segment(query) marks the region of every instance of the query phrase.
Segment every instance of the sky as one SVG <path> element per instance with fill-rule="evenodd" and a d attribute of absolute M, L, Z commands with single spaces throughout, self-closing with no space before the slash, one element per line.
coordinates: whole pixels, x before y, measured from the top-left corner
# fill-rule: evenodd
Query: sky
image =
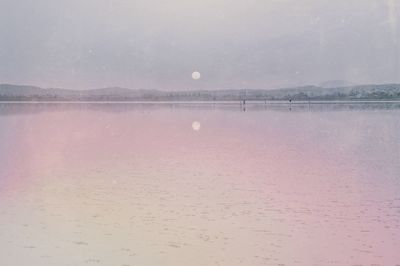
<path fill-rule="evenodd" d="M 47 87 L 82 89 L 116 86 L 132 88 L 170 90 L 249 88 L 266 89 L 307 85 L 315 85 L 334 80 L 342 80 L 356 84 L 379 83 L 400 83 L 400 0 L 203 0 L 199 1 L 185 0 L 158 1 L 154 0 L 0 0 L 0 83 L 26 84 Z M 201 78 L 196 80 L 191 78 L 194 71 L 201 72 Z"/>

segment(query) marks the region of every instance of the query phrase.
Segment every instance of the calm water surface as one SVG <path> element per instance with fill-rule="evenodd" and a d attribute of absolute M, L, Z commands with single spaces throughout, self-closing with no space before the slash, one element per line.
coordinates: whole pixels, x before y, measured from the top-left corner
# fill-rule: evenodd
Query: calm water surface
<path fill-rule="evenodd" d="M 245 112 L 239 105 L 203 105 L 78 104 L 4 104 L 0 105 L 0 257 L 2 265 L 138 265 L 142 266 L 219 265 L 395 265 L 400 263 L 400 108 L 394 104 L 380 105 L 310 105 L 248 106 Z"/>

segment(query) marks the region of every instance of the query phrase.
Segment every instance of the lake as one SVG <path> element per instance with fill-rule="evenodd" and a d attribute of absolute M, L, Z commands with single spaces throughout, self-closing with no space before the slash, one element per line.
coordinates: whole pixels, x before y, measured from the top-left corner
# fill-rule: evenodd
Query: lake
<path fill-rule="evenodd" d="M 143 266 L 224 265 L 400 265 L 400 103 L 346 104 L 247 104 L 246 108 L 237 104 L 176 103 L 172 104 L 97 103 L 0 103 L 0 256 L 2 265 L 99 265 Z"/>

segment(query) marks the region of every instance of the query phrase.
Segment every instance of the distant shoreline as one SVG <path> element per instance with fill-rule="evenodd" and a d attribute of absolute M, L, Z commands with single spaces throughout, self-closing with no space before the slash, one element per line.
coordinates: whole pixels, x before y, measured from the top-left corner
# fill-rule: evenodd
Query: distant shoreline
<path fill-rule="evenodd" d="M 243 89 L 199 90 L 170 91 L 139 89 L 132 89 L 117 87 L 113 87 L 85 90 L 78 90 L 51 88 L 42 88 L 33 86 L 4 84 L 0 84 L 0 102 L 115 102 L 156 103 L 162 103 L 201 102 L 205 103 L 248 102 L 260 102 L 279 103 L 292 102 L 292 104 L 299 103 L 332 103 L 355 102 L 396 102 L 400 101 L 400 84 L 375 84 L 333 88 L 325 88 L 314 86 L 308 86 L 270 90 L 260 89 Z"/>
<path fill-rule="evenodd" d="M 75 101 L 44 101 L 6 101 L 0 100 L 0 103 L 8 103 L 31 104 L 39 104 L 44 103 L 55 104 L 59 103 L 60 104 L 119 104 L 117 103 L 124 104 L 207 104 L 211 105 L 215 104 L 230 105 L 246 105 L 257 104 L 272 105 L 277 104 L 283 105 L 287 105 L 320 104 L 359 104 L 400 103 L 400 100 L 321 100 L 299 101 L 291 101 L 291 102 L 284 100 L 268 101 L 250 100 L 246 100 L 245 104 L 243 104 L 243 101 Z"/>

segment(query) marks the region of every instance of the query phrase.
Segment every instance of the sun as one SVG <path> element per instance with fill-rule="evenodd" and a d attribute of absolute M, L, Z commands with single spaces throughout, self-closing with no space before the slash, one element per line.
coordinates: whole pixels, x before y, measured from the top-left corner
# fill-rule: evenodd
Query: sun
<path fill-rule="evenodd" d="M 200 72 L 196 71 L 195 70 L 192 74 L 192 78 L 195 80 L 196 80 L 200 79 L 201 75 Z"/>

